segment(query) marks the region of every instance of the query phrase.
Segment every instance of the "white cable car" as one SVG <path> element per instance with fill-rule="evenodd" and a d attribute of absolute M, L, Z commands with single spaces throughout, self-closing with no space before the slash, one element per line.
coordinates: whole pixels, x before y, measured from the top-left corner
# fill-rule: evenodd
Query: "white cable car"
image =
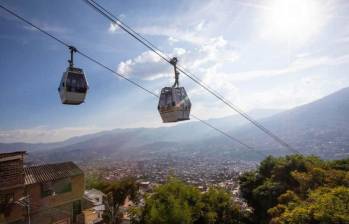
<path fill-rule="evenodd" d="M 159 100 L 158 109 L 163 122 L 165 123 L 182 121 L 189 120 L 191 105 L 191 103 L 188 97 L 184 87 L 179 87 L 178 77 L 179 73 L 176 66 L 177 58 L 173 58 L 170 63 L 174 66 L 175 76 L 175 84 L 171 87 L 166 87 L 162 88 Z"/>
<path fill-rule="evenodd" d="M 73 105 L 78 105 L 84 102 L 87 92 L 88 88 L 88 84 L 85 76 L 83 70 L 79 68 L 75 68 L 73 62 L 73 53 L 77 51 L 75 47 L 69 47 L 71 55 L 71 59 L 69 61 L 68 59 L 69 65 L 69 66 L 65 72 L 63 74 L 60 85 L 58 89 L 62 104 L 66 104 Z"/>

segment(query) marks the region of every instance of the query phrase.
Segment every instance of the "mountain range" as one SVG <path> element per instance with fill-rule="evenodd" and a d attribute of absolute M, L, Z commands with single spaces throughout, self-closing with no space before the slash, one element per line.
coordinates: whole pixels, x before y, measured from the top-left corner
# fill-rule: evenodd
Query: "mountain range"
<path fill-rule="evenodd" d="M 228 155 L 237 159 L 262 159 L 260 153 L 267 154 L 280 155 L 292 153 L 280 145 L 267 135 L 238 115 L 216 119 L 211 119 L 206 121 L 236 138 L 253 147 L 253 150 L 248 149 L 202 123 L 197 121 L 184 122 L 172 127 L 148 128 L 116 129 L 72 138 L 62 142 L 33 144 L 23 143 L 0 143 L 0 152 L 19 150 L 25 150 L 29 153 L 29 157 L 34 160 L 47 161 L 56 161 L 67 160 L 82 161 L 112 159 L 123 159 L 154 158 L 165 155 L 186 156 L 224 156 Z M 274 110 L 255 110 L 248 114 L 292 146 L 296 150 L 305 154 L 313 154 L 330 159 L 347 157 L 349 153 L 349 87 L 341 90 L 316 101 L 286 111 Z"/>

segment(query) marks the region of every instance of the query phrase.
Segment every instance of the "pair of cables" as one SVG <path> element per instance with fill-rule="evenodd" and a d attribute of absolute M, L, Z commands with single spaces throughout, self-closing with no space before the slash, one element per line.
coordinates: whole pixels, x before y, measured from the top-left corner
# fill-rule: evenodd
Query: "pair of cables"
<path fill-rule="evenodd" d="M 126 76 L 115 71 L 98 60 L 91 56 L 78 49 L 76 49 L 76 53 L 77 53 L 83 57 L 96 64 L 109 71 L 115 75 L 127 81 L 133 85 L 139 88 L 157 98 L 159 98 L 159 95 L 158 95 L 152 91 L 146 88 L 137 82 L 134 81 L 126 77 Z M 48 32 L 15 12 L 0 4 L 0 8 L 4 10 L 10 14 L 41 32 L 59 43 L 64 46 L 68 48 L 71 48 L 72 46 L 68 44 L 68 43 Z M 248 150 L 250 150 L 264 157 L 268 156 L 267 155 L 255 149 L 247 144 L 232 136 L 224 131 L 205 121 L 199 118 L 198 116 L 191 114 L 191 117 L 195 118 L 195 119 L 216 131 L 230 139 L 238 143 L 243 146 Z"/>
<path fill-rule="evenodd" d="M 254 119 L 245 112 L 221 95 L 216 91 L 201 81 L 198 77 L 187 71 L 183 67 L 179 66 L 176 68 L 183 74 L 200 86 L 208 92 L 226 105 L 231 109 L 236 112 L 256 127 L 269 136 L 275 141 L 290 151 L 296 154 L 302 154 L 295 149 L 289 144 L 263 125 Z M 119 26 L 123 30 L 134 38 L 169 64 L 171 64 L 171 58 L 164 53 L 158 48 L 144 37 L 122 21 L 112 13 L 100 4 L 93 0 L 82 0 L 86 3 L 99 13 L 110 21 L 115 25 Z"/>

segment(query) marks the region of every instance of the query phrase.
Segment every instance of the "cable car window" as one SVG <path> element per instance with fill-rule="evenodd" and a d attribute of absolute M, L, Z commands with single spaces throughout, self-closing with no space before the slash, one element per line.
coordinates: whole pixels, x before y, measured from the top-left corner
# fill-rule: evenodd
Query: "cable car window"
<path fill-rule="evenodd" d="M 172 103 L 172 96 L 171 92 L 167 92 L 166 95 L 166 105 L 171 105 Z"/>
<path fill-rule="evenodd" d="M 160 106 L 162 106 L 166 104 L 166 95 L 165 94 L 161 94 L 160 97 Z"/>
<path fill-rule="evenodd" d="M 87 89 L 87 84 L 85 79 L 83 75 L 84 74 L 68 73 L 67 79 L 66 81 L 67 87 L 67 91 L 71 92 L 86 93 Z"/>

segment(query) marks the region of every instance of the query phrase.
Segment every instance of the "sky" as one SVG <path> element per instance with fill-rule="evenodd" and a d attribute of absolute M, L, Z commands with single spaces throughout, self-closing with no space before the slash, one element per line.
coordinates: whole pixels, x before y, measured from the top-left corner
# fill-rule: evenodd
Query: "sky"
<path fill-rule="evenodd" d="M 114 1 L 99 0 L 100 4 L 109 10 L 168 55 L 178 57 L 179 64 L 245 111 L 260 109 L 290 109 L 310 102 L 349 86 L 349 1 L 343 0 L 185 0 Z M 117 128 L 156 127 L 169 126 L 162 123 L 157 110 L 157 99 L 77 54 L 75 58 L 75 65 L 85 71 L 90 88 L 85 103 L 78 106 L 61 105 L 57 90 L 62 74 L 68 65 L 68 49 L 0 9 L 0 142 L 50 142 L 59 141 L 75 136 Z M 13 10 L 42 28 L 133 80 L 158 94 L 162 87 L 173 85 L 173 68 L 130 36 L 95 11 L 81 0 L 62 0 L 58 1 L 36 0 L 0 0 L 0 4 Z M 180 74 L 180 84 L 185 87 L 192 102 L 192 113 L 203 119 L 224 117 L 235 113 L 185 76 Z"/>

